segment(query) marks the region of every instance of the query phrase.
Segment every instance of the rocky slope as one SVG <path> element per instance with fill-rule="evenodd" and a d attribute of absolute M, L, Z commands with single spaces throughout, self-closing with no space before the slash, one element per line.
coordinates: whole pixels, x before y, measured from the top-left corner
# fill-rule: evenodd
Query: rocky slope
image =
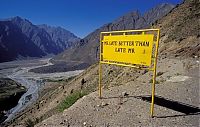
<path fill-rule="evenodd" d="M 157 22 L 152 28 L 161 28 L 161 36 L 158 62 L 155 107 L 155 118 L 149 118 L 151 87 L 151 80 L 152 72 L 144 71 L 126 67 L 120 67 L 108 65 L 103 66 L 103 99 L 99 100 L 97 91 L 86 96 L 79 100 L 71 107 L 60 114 L 51 117 L 36 126 L 186 126 L 199 126 L 199 115 L 200 111 L 199 102 L 199 63 L 200 51 L 199 41 L 200 43 L 199 32 L 200 29 L 199 24 L 199 12 L 200 2 L 197 0 L 186 0 L 183 4 L 179 5 L 166 16 Z M 98 65 L 96 64 L 89 68 L 78 77 L 68 84 L 68 87 L 56 97 L 55 100 L 50 102 L 51 105 L 55 105 L 56 101 L 60 99 L 67 94 L 70 94 L 71 89 L 80 88 L 80 82 L 83 77 L 86 81 L 85 86 L 86 89 L 94 89 L 98 87 Z M 124 96 L 123 92 L 127 92 L 127 96 Z M 64 91 L 69 91 L 66 94 Z"/>
<path fill-rule="evenodd" d="M 174 5 L 168 4 L 161 4 L 154 8 L 153 8 L 147 12 L 143 15 L 141 15 L 138 11 L 134 11 L 127 14 L 115 20 L 111 23 L 106 24 L 103 26 L 99 28 L 81 40 L 80 45 L 76 48 L 68 50 L 58 55 L 51 60 L 55 63 L 62 61 L 79 61 L 90 64 L 96 63 L 98 61 L 99 47 L 99 38 L 100 32 L 105 31 L 122 30 L 133 29 L 146 28 L 150 26 L 157 20 L 164 16 L 170 11 L 174 8 Z"/>
<path fill-rule="evenodd" d="M 186 57 L 190 56 L 188 57 L 200 56 L 200 22 L 200 1 L 196 0 L 186 0 L 184 4 L 180 5 L 165 17 L 158 21 L 153 27 L 154 28 L 159 28 L 161 31 L 161 39 L 160 50 L 159 50 L 162 56 L 172 56 L 179 57 L 177 56 Z"/>
<path fill-rule="evenodd" d="M 74 105 L 67 109 L 62 113 L 53 116 L 36 125 L 38 127 L 45 126 L 43 127 L 54 126 L 70 126 L 74 127 L 89 126 L 96 126 L 100 127 L 109 126 L 113 127 L 120 126 L 124 127 L 145 126 L 164 126 L 169 127 L 173 126 L 182 127 L 190 127 L 199 126 L 200 111 L 199 102 L 199 77 L 196 76 L 200 74 L 198 70 L 199 66 L 194 59 L 181 60 L 179 59 L 170 59 L 166 58 L 159 61 L 158 71 L 159 71 L 161 75 L 157 76 L 156 92 L 154 114 L 154 118 L 150 118 L 151 89 L 151 78 L 152 72 L 143 73 L 144 71 L 127 68 L 122 68 L 110 66 L 103 66 L 104 70 L 103 83 L 104 87 L 103 92 L 103 99 L 99 99 L 98 91 L 92 93 L 78 100 Z M 86 88 L 93 85 L 98 86 L 98 74 L 98 66 L 92 68 L 87 70 L 78 80 L 71 83 L 70 89 L 75 85 L 79 86 L 81 78 L 86 78 Z M 190 68 L 185 67 L 185 64 L 190 66 Z M 55 97 L 55 101 L 61 99 Z M 65 96 L 64 92 L 60 95 Z M 49 104 L 53 104 L 53 100 L 52 102 Z"/>
<path fill-rule="evenodd" d="M 80 39 L 70 32 L 61 28 L 47 27 L 43 25 L 37 26 L 33 24 L 29 21 L 26 19 L 21 19 L 23 18 L 17 16 L 13 18 L 7 19 L 0 21 L 0 62 L 2 62 L 14 60 L 18 58 L 35 57 L 41 57 L 50 54 L 57 54 L 63 51 L 64 49 L 73 47 L 74 46 L 73 42 L 78 40 Z"/>
<path fill-rule="evenodd" d="M 21 115 L 13 124 L 23 126 L 26 119 L 36 120 L 45 114 L 54 114 L 54 115 L 35 126 L 41 126 L 199 126 L 199 115 L 200 111 L 199 106 L 199 59 L 200 55 L 198 42 L 200 41 L 199 34 L 199 12 L 200 2 L 197 0 L 186 0 L 183 4 L 179 5 L 163 18 L 155 23 L 152 27 L 161 29 L 161 36 L 159 52 L 156 88 L 155 111 L 155 118 L 149 118 L 151 87 L 151 80 L 152 72 L 125 67 L 107 65 L 103 65 L 103 100 L 98 98 L 98 73 L 98 64 L 93 65 L 71 81 L 67 83 L 62 82 L 57 84 L 65 86 L 54 90 L 53 92 L 45 94 L 47 96 L 43 98 L 38 102 L 39 108 L 29 108 L 25 116 Z M 94 93 L 92 93 L 77 101 L 74 105 L 67 109 L 62 113 L 55 115 L 53 111 L 62 100 L 76 90 L 80 90 L 81 86 L 81 81 L 84 77 L 85 81 L 83 89 Z M 180 37 L 184 37 L 185 39 L 175 40 Z M 180 53 L 177 51 L 183 49 L 185 49 Z M 53 83 L 48 84 L 53 87 Z M 182 24 L 180 26 L 176 24 Z"/>

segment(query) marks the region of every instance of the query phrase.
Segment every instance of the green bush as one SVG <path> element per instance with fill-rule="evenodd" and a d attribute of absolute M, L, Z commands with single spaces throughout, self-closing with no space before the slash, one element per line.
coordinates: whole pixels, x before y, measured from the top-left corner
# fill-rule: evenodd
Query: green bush
<path fill-rule="evenodd" d="M 82 91 L 75 91 L 75 92 L 66 97 L 58 106 L 58 110 L 59 112 L 63 112 L 64 110 L 68 108 L 72 105 L 79 99 L 88 93 L 84 91 L 80 92 Z"/>

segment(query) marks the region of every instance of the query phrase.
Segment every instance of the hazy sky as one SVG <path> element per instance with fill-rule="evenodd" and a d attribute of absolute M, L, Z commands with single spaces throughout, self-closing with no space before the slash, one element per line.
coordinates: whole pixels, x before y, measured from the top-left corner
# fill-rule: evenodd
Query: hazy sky
<path fill-rule="evenodd" d="M 142 13 L 147 11 L 160 3 L 170 3 L 174 4 L 181 3 L 182 0 L 0 0 L 0 19 L 2 19 L 17 16 L 28 19 L 34 24 L 46 24 L 54 26 L 60 26 L 72 32 L 78 36 L 83 37 L 96 29 L 106 23 L 108 23 L 125 14 L 131 11 L 138 10 Z"/>

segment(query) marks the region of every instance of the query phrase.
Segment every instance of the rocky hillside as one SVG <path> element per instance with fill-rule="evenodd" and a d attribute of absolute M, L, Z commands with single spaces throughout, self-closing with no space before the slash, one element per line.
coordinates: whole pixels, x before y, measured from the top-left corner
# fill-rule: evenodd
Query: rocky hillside
<path fill-rule="evenodd" d="M 28 109 L 23 115 L 19 114 L 19 117 L 11 124 L 23 126 L 26 120 L 30 120 L 38 122 L 38 119 L 44 120 L 37 125 L 38 127 L 45 126 L 122 126 L 179 126 L 177 127 L 199 126 L 199 115 L 200 111 L 199 102 L 199 59 L 200 55 L 199 51 L 200 47 L 199 44 L 200 40 L 199 35 L 199 11 L 200 4 L 199 0 L 186 0 L 183 4 L 179 5 L 171 11 L 164 17 L 156 22 L 151 28 L 161 28 L 161 36 L 158 59 L 158 63 L 156 87 L 155 110 L 155 117 L 150 119 L 149 115 L 151 96 L 152 71 L 139 70 L 133 68 L 107 65 L 103 65 L 103 99 L 98 99 L 98 73 L 98 64 L 93 65 L 87 69 L 81 74 L 70 81 L 66 83 L 57 83 L 62 86 L 50 93 L 45 92 L 45 96 L 41 97 L 38 103 Z M 86 91 L 93 92 L 77 101 L 74 105 L 59 114 L 55 114 L 55 110 L 61 101 L 70 95 L 75 91 L 79 91 L 81 88 Z M 45 120 L 42 119 L 48 114 L 53 116 Z M 81 81 L 84 77 L 85 81 L 84 85 L 81 87 Z M 49 86 L 55 86 L 55 83 L 48 83 Z"/>
<path fill-rule="evenodd" d="M 83 61 L 81 62 L 92 64 L 98 61 L 99 47 L 99 38 L 100 32 L 104 31 L 123 30 L 132 29 L 147 28 L 151 26 L 154 22 L 164 16 L 171 11 L 174 7 L 174 5 L 168 4 L 161 4 L 154 8 L 153 8 L 147 12 L 143 15 L 140 14 L 140 12 L 136 11 L 131 12 L 115 20 L 111 23 L 106 24 L 103 26 L 99 28 L 81 40 L 80 45 L 76 48 L 68 50 L 58 55 L 51 60 L 55 63 L 62 61 Z"/>
<path fill-rule="evenodd" d="M 199 102 L 199 70 L 200 44 L 199 46 L 200 39 L 199 32 L 200 28 L 199 24 L 200 18 L 200 0 L 186 0 L 183 4 L 179 5 L 163 18 L 151 27 L 161 29 L 161 36 L 159 52 L 156 87 L 155 108 L 155 117 L 150 119 L 149 115 L 151 96 L 151 87 L 152 79 L 151 81 L 152 72 L 125 67 L 120 67 L 109 65 L 104 65 L 103 68 L 103 99 L 98 99 L 98 91 L 90 94 L 77 101 L 74 105 L 67 109 L 62 113 L 51 117 L 36 126 L 107 126 L 170 126 L 183 126 L 188 127 L 199 126 L 200 111 Z M 64 91 L 69 91 L 76 86 L 78 89 L 80 86 L 80 82 L 83 77 L 86 80 L 85 89 L 98 88 L 98 64 L 92 66 L 84 72 L 77 78 L 72 81 Z M 65 92 L 61 93 L 49 104 L 55 104 L 56 100 L 60 100 L 61 95 L 66 95 Z"/>
<path fill-rule="evenodd" d="M 160 50 L 161 56 L 172 56 L 179 57 L 177 56 L 186 57 L 190 56 L 188 57 L 200 56 L 200 5 L 200 1 L 198 0 L 185 0 L 184 4 L 180 5 L 171 12 L 165 17 L 158 21 L 153 27 L 154 28 L 159 28 L 161 31 L 161 39 Z"/>
<path fill-rule="evenodd" d="M 151 78 L 152 72 L 145 72 L 140 70 L 136 70 L 126 67 L 122 68 L 110 66 L 104 66 L 103 77 L 103 99 L 99 99 L 98 91 L 97 91 L 85 96 L 79 100 L 73 105 L 62 113 L 54 115 L 35 126 L 38 127 L 59 126 L 90 127 L 88 126 L 106 127 L 116 127 L 120 126 L 124 127 L 147 126 L 164 126 L 169 127 L 173 126 L 182 127 L 194 127 L 199 126 L 200 111 L 199 102 L 199 77 L 197 77 L 198 73 L 199 64 L 193 59 L 182 60 L 178 59 L 170 59 L 166 58 L 159 61 L 158 73 L 156 87 L 156 92 L 154 114 L 154 118 L 150 118 L 151 89 Z M 80 88 L 80 82 L 83 77 L 86 81 L 85 86 L 86 90 L 98 86 L 98 66 L 93 66 L 77 79 L 70 83 L 70 87 L 67 88 L 51 101 L 50 106 L 56 105 L 56 101 L 60 100 L 62 96 L 70 95 L 70 90 L 74 88 Z M 50 107 L 48 103 L 42 110 L 48 109 Z M 190 66 L 189 69 L 184 65 Z"/>
<path fill-rule="evenodd" d="M 70 32 L 59 27 L 57 28 L 52 27 L 48 27 L 45 25 L 36 26 L 26 19 L 22 19 L 22 18 L 17 16 L 13 18 L 7 19 L 0 21 L 0 62 L 2 62 L 14 60 L 18 58 L 37 57 L 41 57 L 50 54 L 57 54 L 61 52 L 65 49 L 73 47 L 75 41 L 79 40 L 80 39 Z"/>
<path fill-rule="evenodd" d="M 74 47 L 78 44 L 74 42 L 76 42 L 80 40 L 79 38 L 69 31 L 60 27 L 52 27 L 45 24 L 41 25 L 38 25 L 38 27 L 45 30 L 50 36 L 52 40 L 53 40 L 57 47 L 58 47 L 62 48 L 60 49 L 64 51 L 66 49 Z"/>

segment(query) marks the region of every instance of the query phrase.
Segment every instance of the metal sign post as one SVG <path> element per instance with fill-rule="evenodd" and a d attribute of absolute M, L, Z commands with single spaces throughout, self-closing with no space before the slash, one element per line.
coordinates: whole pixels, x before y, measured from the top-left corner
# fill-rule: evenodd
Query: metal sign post
<path fill-rule="evenodd" d="M 153 75 L 152 80 L 153 80 L 152 87 L 152 99 L 150 113 L 151 113 L 151 117 L 153 117 L 154 109 L 154 98 L 155 92 L 156 74 L 157 58 L 158 54 L 158 50 L 160 31 L 159 29 L 146 29 L 142 30 L 133 30 L 119 31 L 101 32 L 100 37 L 100 53 L 99 74 L 99 97 L 102 98 L 102 65 L 100 64 L 111 64 L 121 66 L 125 66 L 146 70 L 153 71 Z"/>
<path fill-rule="evenodd" d="M 154 58 L 153 76 L 152 89 L 152 95 L 151 110 L 151 117 L 153 117 L 154 111 L 154 102 L 155 90 L 156 76 L 157 62 L 158 51 L 159 43 L 160 31 L 158 30 L 156 42 L 156 47 L 154 55 L 155 60 Z"/>

